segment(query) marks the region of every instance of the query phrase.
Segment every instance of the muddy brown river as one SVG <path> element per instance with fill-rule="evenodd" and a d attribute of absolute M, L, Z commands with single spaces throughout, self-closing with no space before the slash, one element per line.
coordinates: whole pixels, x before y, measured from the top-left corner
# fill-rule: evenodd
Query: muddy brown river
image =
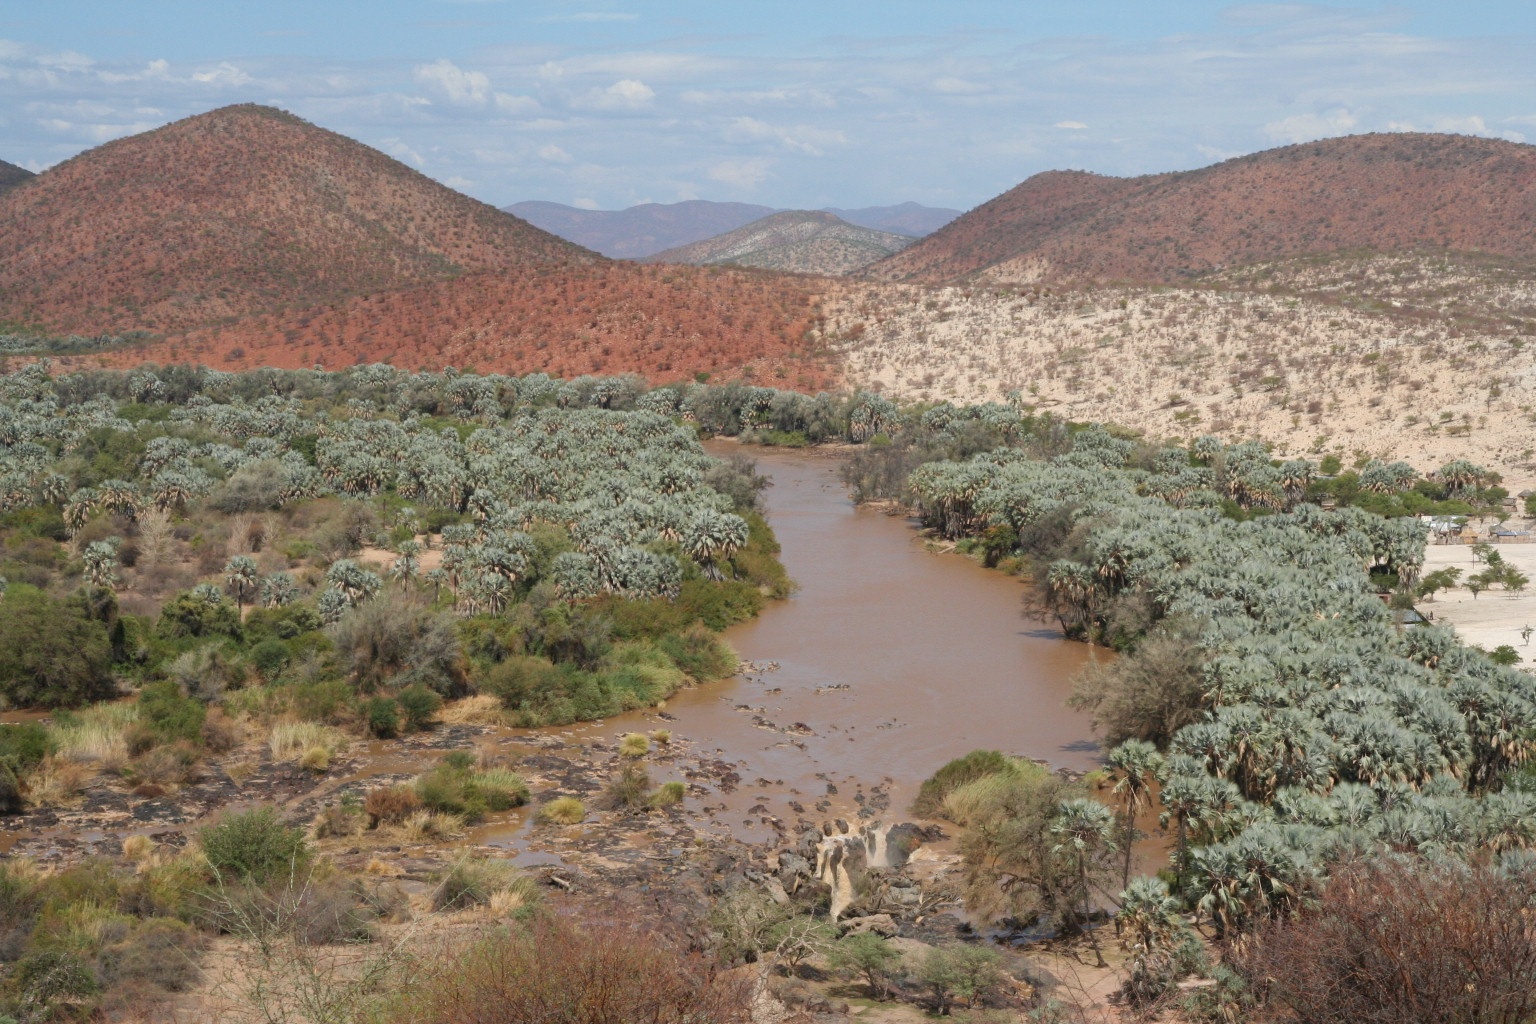
<path fill-rule="evenodd" d="M 930 552 L 908 520 L 854 506 L 838 476 L 839 460 L 833 455 L 754 449 L 759 471 L 774 481 L 764 498 L 786 567 L 800 589 L 789 599 L 767 607 L 759 618 L 726 633 L 744 660 L 779 664 L 774 671 L 680 694 L 669 706 L 678 732 L 746 763 L 747 772 L 812 787 L 817 773 L 871 784 L 889 778 L 895 807 L 904 808 L 920 782 L 948 760 L 978 748 L 997 749 L 1084 771 L 1097 766 L 1100 754 L 1086 715 L 1065 708 L 1072 678 L 1094 653 L 1085 645 L 1064 641 L 1053 627 L 1022 617 L 1020 582 L 957 555 Z M 776 736 L 752 725 L 755 714 L 780 727 L 809 726 L 811 735 Z M 733 710 L 739 704 L 766 709 L 759 714 Z M 712 454 L 727 454 L 734 446 L 714 443 Z"/>

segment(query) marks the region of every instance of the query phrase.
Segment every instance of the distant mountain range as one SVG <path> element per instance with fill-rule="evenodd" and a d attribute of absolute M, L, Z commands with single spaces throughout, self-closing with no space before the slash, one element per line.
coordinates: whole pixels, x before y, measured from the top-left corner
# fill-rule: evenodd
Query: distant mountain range
<path fill-rule="evenodd" d="M 34 173 L 22 167 L 0 160 L 0 193 L 35 177 Z"/>
<path fill-rule="evenodd" d="M 704 265 L 730 265 L 791 272 L 837 276 L 851 274 L 913 243 L 910 237 L 851 224 L 827 211 L 786 211 L 770 215 L 722 235 L 670 249 L 647 258 L 647 262 Z"/>
<path fill-rule="evenodd" d="M 1288 257 L 1353 250 L 1392 251 L 1429 250 L 1482 252 L 1520 259 L 1536 259 L 1536 146 L 1455 135 L 1395 133 L 1344 137 L 1269 150 L 1193 171 L 1122 179 L 1069 170 L 1039 174 L 868 270 L 875 279 L 932 283 L 979 280 L 1003 283 L 1113 281 L 1175 283 L 1222 269 Z"/>
<path fill-rule="evenodd" d="M 760 205 L 693 200 L 671 204 L 644 204 L 617 211 L 586 210 L 551 202 L 529 201 L 502 208 L 546 231 L 612 258 L 638 259 L 720 235 L 784 210 Z M 831 208 L 824 210 L 853 225 L 915 238 L 928 234 L 959 216 L 961 211 L 926 207 L 910 201 L 892 206 L 878 206 L 847 210 Z"/>

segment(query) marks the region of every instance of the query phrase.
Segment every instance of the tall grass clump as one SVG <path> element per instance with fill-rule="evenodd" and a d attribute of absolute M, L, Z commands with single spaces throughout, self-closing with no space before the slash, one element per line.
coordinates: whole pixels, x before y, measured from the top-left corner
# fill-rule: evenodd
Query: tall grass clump
<path fill-rule="evenodd" d="M 60 712 L 51 729 L 52 737 L 58 756 L 71 761 L 95 763 L 108 772 L 122 767 L 130 758 L 128 730 L 138 721 L 138 707 L 130 703 L 107 703 L 93 706 L 77 712 Z"/>
<path fill-rule="evenodd" d="M 524 907 L 532 908 L 538 901 L 537 885 L 532 879 L 522 874 L 509 861 L 484 859 L 466 856 L 456 860 L 441 876 L 431 898 L 432 908 L 437 911 L 462 910 L 477 906 L 491 905 L 494 901 L 509 911 Z"/>
<path fill-rule="evenodd" d="M 268 743 L 273 759 L 279 761 L 299 761 L 317 749 L 325 753 L 327 761 L 346 748 L 349 740 L 345 733 L 333 727 L 314 722 L 302 721 L 298 722 L 278 722 L 272 728 Z"/>
<path fill-rule="evenodd" d="M 430 810 L 457 815 L 468 821 L 475 821 L 489 812 L 504 811 L 527 803 L 531 795 L 524 778 L 509 769 L 498 767 L 475 770 L 473 757 L 466 752 L 456 752 L 447 756 L 435 767 L 415 780 L 413 789 L 422 806 Z"/>
<path fill-rule="evenodd" d="M 563 825 L 574 825 L 584 821 L 586 814 L 585 806 L 578 798 L 566 796 L 554 799 L 540 807 L 537 816 L 538 820 L 545 823 Z"/>
<path fill-rule="evenodd" d="M 977 750 L 948 762 L 922 784 L 911 808 L 913 814 L 922 817 L 933 818 L 942 813 L 944 802 L 951 792 L 972 781 L 1009 770 L 1010 760 L 998 751 Z"/>

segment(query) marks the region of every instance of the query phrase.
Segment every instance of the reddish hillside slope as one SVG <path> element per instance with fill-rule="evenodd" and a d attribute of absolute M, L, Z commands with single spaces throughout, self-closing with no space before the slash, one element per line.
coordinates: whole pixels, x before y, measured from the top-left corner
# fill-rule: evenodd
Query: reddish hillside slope
<path fill-rule="evenodd" d="M 1353 249 L 1480 251 L 1518 259 L 1536 259 L 1536 146 L 1462 136 L 1427 134 L 1375 134 L 1319 141 L 1259 153 L 1190 172 L 1118 180 L 1070 171 L 1038 175 L 869 270 L 870 277 L 940 284 L 978 275 L 1004 280 L 1173 282 L 1216 269 L 1285 257 Z"/>
<path fill-rule="evenodd" d="M 22 167 L 0 160 L 0 193 L 19 185 L 35 177 L 32 172 Z"/>
<path fill-rule="evenodd" d="M 489 270 L 596 259 L 594 255 L 433 181 L 380 152 L 270 107 L 243 105 L 223 108 L 90 150 L 0 195 L 0 321 L 29 322 L 52 331 L 92 333 L 138 329 L 163 332 Z"/>
<path fill-rule="evenodd" d="M 809 348 L 804 339 L 820 317 L 819 300 L 828 282 L 745 271 L 603 262 L 528 272 L 479 274 L 441 283 L 367 296 L 297 312 L 255 317 L 237 324 L 200 329 L 141 348 L 86 359 L 65 357 L 62 365 L 194 362 L 231 369 L 261 366 L 336 368 L 362 362 L 386 361 L 403 368 L 436 370 L 448 365 L 511 373 L 542 371 L 568 378 L 583 374 L 636 372 L 662 382 L 706 373 L 716 377 L 750 376 L 764 383 L 815 390 L 836 383 L 831 363 Z"/>

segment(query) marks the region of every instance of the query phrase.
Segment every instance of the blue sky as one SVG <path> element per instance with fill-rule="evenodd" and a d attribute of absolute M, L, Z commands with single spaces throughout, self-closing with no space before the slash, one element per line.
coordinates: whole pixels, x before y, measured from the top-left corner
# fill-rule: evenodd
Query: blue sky
<path fill-rule="evenodd" d="M 1187 168 L 1286 143 L 1364 131 L 1432 130 L 1536 141 L 1536 3 L 1518 2 L 1333 5 L 1096 0 L 819 0 L 400 0 L 214 3 L 179 0 L 48 0 L 0 7 L 0 158 L 38 170 L 102 142 L 232 102 L 267 102 L 379 148 L 444 182 L 496 205 L 534 198 L 602 208 L 698 198 L 808 207 L 917 202 L 968 209 L 1041 170 L 1071 167 L 1121 175 Z"/>

